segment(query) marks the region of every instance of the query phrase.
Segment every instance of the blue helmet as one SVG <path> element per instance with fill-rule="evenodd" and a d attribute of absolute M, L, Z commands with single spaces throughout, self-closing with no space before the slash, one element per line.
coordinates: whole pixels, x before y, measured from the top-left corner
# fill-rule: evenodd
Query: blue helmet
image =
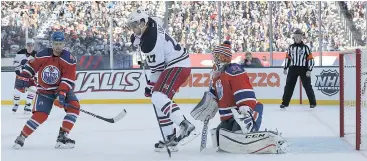
<path fill-rule="evenodd" d="M 54 41 L 64 41 L 65 40 L 64 33 L 59 31 L 56 31 L 52 33 L 51 40 Z"/>

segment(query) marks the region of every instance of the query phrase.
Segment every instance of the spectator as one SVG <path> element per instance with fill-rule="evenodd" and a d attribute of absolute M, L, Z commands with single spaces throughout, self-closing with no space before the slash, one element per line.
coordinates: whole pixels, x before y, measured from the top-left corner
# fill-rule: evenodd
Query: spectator
<path fill-rule="evenodd" d="M 28 26 L 28 37 L 36 40 L 35 49 L 39 50 L 50 46 L 49 39 L 52 32 L 58 30 L 64 31 L 67 39 L 67 47 L 76 51 L 78 56 L 92 56 L 96 55 L 109 56 L 110 50 L 109 46 L 111 41 L 115 52 L 132 52 L 137 49 L 130 47 L 129 36 L 133 33 L 124 26 L 128 16 L 132 10 L 141 6 L 147 8 L 151 16 L 164 19 L 166 4 L 168 4 L 168 19 L 167 32 L 192 54 L 198 54 L 209 53 L 215 47 L 219 40 L 218 32 L 226 39 L 232 42 L 234 52 L 242 52 L 246 51 L 257 52 L 269 52 L 271 47 L 274 51 L 284 52 L 292 42 L 291 33 L 296 27 L 305 32 L 305 43 L 314 51 L 318 51 L 321 45 L 324 51 L 338 51 L 344 46 L 351 46 L 348 33 L 339 33 L 343 28 L 338 10 L 338 3 L 331 1 L 321 2 L 321 12 L 323 19 L 323 25 L 319 32 L 318 11 L 319 2 L 309 1 L 281 1 L 273 2 L 272 14 L 273 20 L 273 44 L 269 45 L 270 37 L 269 28 L 269 2 L 255 1 L 227 1 L 221 2 L 222 10 L 221 20 L 222 24 L 219 24 L 217 2 L 207 1 L 197 1 L 193 2 L 183 1 L 166 2 L 156 1 L 118 1 L 110 2 L 88 1 L 48 2 L 1 1 L 3 7 L 1 18 L 2 31 L 1 35 L 2 57 L 13 57 L 17 48 L 24 48 L 25 42 L 25 25 Z M 362 34 L 353 34 L 359 35 L 363 41 L 367 42 L 364 1 L 348 1 L 344 3 L 355 27 Z M 112 29 L 112 42 L 110 38 L 110 17 L 112 17 L 113 24 Z M 323 33 L 323 40 L 319 45 L 319 33 Z M 124 58 L 118 54 L 113 51 L 115 58 Z"/>
<path fill-rule="evenodd" d="M 270 63 L 267 59 L 266 56 L 263 56 L 262 61 L 262 66 L 265 67 L 270 67 Z"/>
<path fill-rule="evenodd" d="M 263 67 L 260 60 L 257 58 L 255 58 L 253 57 L 251 52 L 246 52 L 245 57 L 245 59 L 240 63 L 243 67 L 247 68 L 258 67 Z"/>

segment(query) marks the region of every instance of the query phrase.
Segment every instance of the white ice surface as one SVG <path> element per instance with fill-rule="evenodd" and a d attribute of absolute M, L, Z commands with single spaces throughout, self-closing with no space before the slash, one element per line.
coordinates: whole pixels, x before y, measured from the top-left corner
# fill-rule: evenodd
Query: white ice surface
<path fill-rule="evenodd" d="M 81 113 L 72 132 L 69 136 L 76 141 L 76 147 L 73 149 L 54 149 L 54 147 L 59 128 L 65 113 L 62 109 L 54 108 L 47 121 L 43 124 L 27 139 L 23 148 L 19 150 L 14 150 L 11 148 L 16 137 L 18 136 L 29 116 L 23 116 L 21 107 L 17 114 L 12 114 L 10 106 L 1 106 L 1 143 L 2 161 L 162 161 L 166 160 L 183 161 L 221 161 L 225 160 L 232 161 L 259 161 L 263 160 L 286 161 L 367 161 L 367 155 L 366 151 L 362 151 L 358 152 L 354 150 L 354 145 L 338 137 L 338 108 L 329 106 L 318 106 L 316 110 L 310 111 L 307 106 L 293 106 L 285 111 L 280 111 L 277 105 L 265 105 L 262 128 L 275 129 L 283 133 L 283 136 L 291 143 L 290 150 L 287 154 L 275 155 L 261 155 L 218 153 L 211 146 L 211 139 L 209 134 L 208 137 L 207 147 L 203 152 L 199 152 L 200 136 L 190 143 L 180 148 L 180 152 L 172 153 L 172 158 L 168 158 L 167 153 L 158 153 L 153 151 L 154 143 L 161 139 L 161 135 L 157 123 L 153 109 L 151 105 L 82 105 L 82 108 L 100 115 L 108 117 L 113 117 L 124 108 L 127 110 L 127 115 L 120 121 L 113 124 L 104 122 L 89 116 Z M 196 125 L 197 130 L 201 131 L 202 123 L 198 121 L 193 121 L 189 114 L 194 105 L 181 105 L 182 111 L 190 121 Z M 218 114 L 214 119 L 210 121 L 210 128 L 214 128 L 219 122 Z"/>

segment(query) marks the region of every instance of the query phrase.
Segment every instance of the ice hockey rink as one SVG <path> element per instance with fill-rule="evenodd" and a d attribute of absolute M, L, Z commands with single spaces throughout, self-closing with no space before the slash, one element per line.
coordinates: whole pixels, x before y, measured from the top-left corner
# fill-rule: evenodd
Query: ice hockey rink
<path fill-rule="evenodd" d="M 82 105 L 83 109 L 108 117 L 113 117 L 124 108 L 127 110 L 127 115 L 123 119 L 118 122 L 113 124 L 104 122 L 87 115 L 81 113 L 79 118 L 70 136 L 70 137 L 76 141 L 76 147 L 73 149 L 54 149 L 56 139 L 60 125 L 64 116 L 64 111 L 59 108 L 54 108 L 46 122 L 38 128 L 36 132 L 27 139 L 23 148 L 19 150 L 12 149 L 13 142 L 23 127 L 29 116 L 23 116 L 21 107 L 16 115 L 11 112 L 11 106 L 2 106 L 1 111 L 1 147 L 2 153 L 1 160 L 6 161 L 103 161 L 162 161 L 166 160 L 185 161 L 208 161 L 237 160 L 256 161 L 263 160 L 286 161 L 347 161 L 367 161 L 367 155 L 366 151 L 354 151 L 354 144 L 349 143 L 344 139 L 339 138 L 339 126 L 338 107 L 328 106 L 319 106 L 314 110 L 309 110 L 308 106 L 291 106 L 285 111 L 281 111 L 277 105 L 265 105 L 263 119 L 262 129 L 278 129 L 287 140 L 290 145 L 288 153 L 275 155 L 233 154 L 218 152 L 211 146 L 211 138 L 208 134 L 207 148 L 200 152 L 199 150 L 200 136 L 188 144 L 179 148 L 179 152 L 172 153 L 172 158 L 169 158 L 166 152 L 160 153 L 154 152 L 153 146 L 161 137 L 156 118 L 152 106 L 148 104 L 140 105 L 128 105 Z M 194 121 L 189 115 L 190 111 L 195 105 L 181 105 L 182 112 L 186 115 L 189 120 L 196 125 L 197 129 L 201 132 L 202 124 L 200 121 Z M 209 124 L 210 128 L 215 127 L 219 122 L 218 114 Z"/>

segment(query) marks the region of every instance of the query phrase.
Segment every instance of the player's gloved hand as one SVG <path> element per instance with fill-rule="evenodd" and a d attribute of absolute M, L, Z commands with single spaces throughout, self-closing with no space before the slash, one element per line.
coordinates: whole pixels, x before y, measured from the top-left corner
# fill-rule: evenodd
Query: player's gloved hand
<path fill-rule="evenodd" d="M 148 81 L 147 83 L 147 87 L 145 87 L 145 96 L 147 97 L 151 97 L 152 93 L 152 90 L 155 84 L 155 83 Z"/>
<path fill-rule="evenodd" d="M 252 108 L 251 108 L 248 106 L 240 106 L 238 111 L 241 115 L 240 116 L 240 120 L 245 124 L 244 129 L 241 129 L 244 133 L 245 134 L 252 131 L 252 130 L 254 126 L 253 115 L 252 117 L 253 112 Z"/>
<path fill-rule="evenodd" d="M 21 74 L 18 76 L 17 74 L 15 84 L 15 88 L 19 90 L 24 90 L 24 89 L 29 87 L 30 85 L 30 79 L 26 76 L 28 75 Z"/>
<path fill-rule="evenodd" d="M 310 77 L 311 75 L 311 71 L 307 71 L 306 74 L 307 77 Z"/>
<path fill-rule="evenodd" d="M 252 115 L 253 111 L 251 107 L 247 106 L 240 106 L 238 112 L 242 115 Z"/>
<path fill-rule="evenodd" d="M 284 69 L 283 72 L 284 75 L 287 75 L 287 69 Z"/>
<path fill-rule="evenodd" d="M 58 98 L 60 106 L 65 107 L 66 103 L 66 99 L 65 101 L 66 97 L 66 93 L 63 91 L 59 91 L 58 96 Z"/>

